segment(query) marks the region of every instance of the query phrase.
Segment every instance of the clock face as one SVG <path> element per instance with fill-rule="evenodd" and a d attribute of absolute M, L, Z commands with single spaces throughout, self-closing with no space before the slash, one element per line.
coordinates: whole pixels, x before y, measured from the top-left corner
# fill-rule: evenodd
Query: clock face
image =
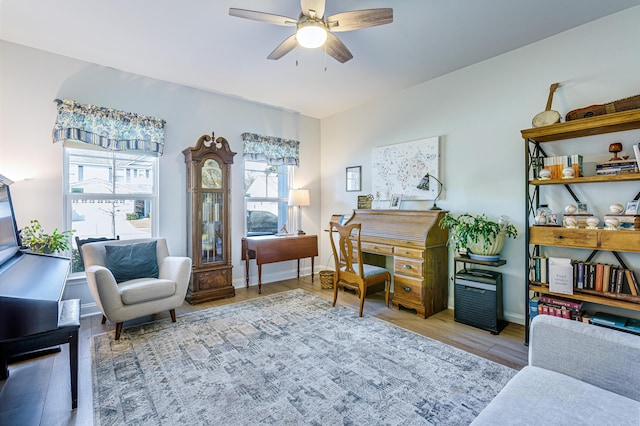
<path fill-rule="evenodd" d="M 202 187 L 207 189 L 211 189 L 222 188 L 222 170 L 218 162 L 212 159 L 207 159 L 204 163 L 201 173 L 202 181 Z"/>

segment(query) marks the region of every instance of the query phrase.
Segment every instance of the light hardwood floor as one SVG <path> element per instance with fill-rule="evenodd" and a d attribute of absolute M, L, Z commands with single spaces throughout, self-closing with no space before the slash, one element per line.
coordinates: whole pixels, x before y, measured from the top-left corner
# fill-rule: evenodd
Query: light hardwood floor
<path fill-rule="evenodd" d="M 110 324 L 102 325 L 100 316 L 82 318 L 80 332 L 79 397 L 77 410 L 71 411 L 69 374 L 67 345 L 63 345 L 60 353 L 9 365 L 10 375 L 6 381 L 0 381 L 0 425 L 6 426 L 13 425 L 25 426 L 34 425 L 93 425 L 93 411 L 90 342 L 91 336 L 105 332 L 114 333 L 114 326 Z M 365 315 L 372 315 L 406 329 L 516 369 L 521 369 L 527 362 L 527 348 L 524 344 L 524 326 L 510 323 L 498 336 L 486 331 L 455 322 L 451 310 L 444 311 L 425 319 L 416 316 L 415 311 L 390 309 L 385 308 L 383 291 L 366 298 L 364 310 Z M 331 300 L 333 296 L 332 289 L 322 289 L 317 275 L 314 283 L 307 277 L 263 285 L 263 295 L 301 288 Z M 256 286 L 246 289 L 236 289 L 236 297 L 192 306 L 185 302 L 177 312 L 178 316 L 186 313 L 259 297 Z M 354 294 L 340 291 L 337 303 L 358 309 L 358 299 Z M 170 318 L 167 312 L 125 323 L 124 334 L 128 326 L 138 323 Z"/>

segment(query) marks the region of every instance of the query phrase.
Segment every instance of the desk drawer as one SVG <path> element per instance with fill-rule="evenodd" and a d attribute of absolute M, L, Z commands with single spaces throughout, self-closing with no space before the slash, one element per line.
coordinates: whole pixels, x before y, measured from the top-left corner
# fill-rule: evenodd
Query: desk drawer
<path fill-rule="evenodd" d="M 394 275 L 394 293 L 393 295 L 394 299 L 403 300 L 407 302 L 411 302 L 421 304 L 422 302 L 423 280 Z"/>
<path fill-rule="evenodd" d="M 394 254 L 397 256 L 414 258 L 418 259 L 422 259 L 424 254 L 424 250 L 418 249 L 414 249 L 403 247 L 394 247 Z"/>
<path fill-rule="evenodd" d="M 394 261 L 394 268 L 395 274 L 407 275 L 409 276 L 421 278 L 423 275 L 423 270 L 424 260 L 405 258 L 395 256 Z"/>
<path fill-rule="evenodd" d="M 382 244 L 371 243 L 365 242 L 361 242 L 361 250 L 364 252 L 381 254 L 386 255 L 393 255 L 393 246 Z"/>

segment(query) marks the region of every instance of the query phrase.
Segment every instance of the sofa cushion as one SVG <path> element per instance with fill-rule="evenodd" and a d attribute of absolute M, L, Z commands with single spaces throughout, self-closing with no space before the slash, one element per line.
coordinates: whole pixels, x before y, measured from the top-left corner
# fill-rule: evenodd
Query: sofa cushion
<path fill-rule="evenodd" d="M 159 274 L 156 251 L 157 241 L 122 245 L 105 245 L 107 267 L 112 273 L 117 283 L 139 278 L 157 278 Z"/>
<path fill-rule="evenodd" d="M 533 366 L 526 366 L 510 380 L 496 397 L 479 415 L 471 425 L 508 425 L 545 424 L 563 425 L 598 424 L 632 425 L 637 426 L 640 418 L 640 402 L 597 387 L 560 373 Z"/>
<path fill-rule="evenodd" d="M 141 278 L 123 282 L 120 286 L 120 293 L 123 304 L 127 305 L 131 305 L 159 299 L 163 299 L 174 295 L 176 291 L 176 283 L 172 280 L 148 278 Z"/>

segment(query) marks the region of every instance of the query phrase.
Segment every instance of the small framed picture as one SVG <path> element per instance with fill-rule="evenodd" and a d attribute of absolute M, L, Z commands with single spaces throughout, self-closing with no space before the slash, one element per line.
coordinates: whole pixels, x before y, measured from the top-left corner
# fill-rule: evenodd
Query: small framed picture
<path fill-rule="evenodd" d="M 389 209 L 399 209 L 400 207 L 401 202 L 402 198 L 402 194 L 393 194 L 391 198 L 390 205 Z"/>
<path fill-rule="evenodd" d="M 627 203 L 627 204 L 625 212 L 626 215 L 634 215 L 638 214 L 638 209 L 639 201 L 631 201 Z"/>
<path fill-rule="evenodd" d="M 577 209 L 576 214 L 587 214 L 588 212 L 588 208 L 587 203 L 577 203 Z"/>
<path fill-rule="evenodd" d="M 346 191 L 350 192 L 354 192 L 361 191 L 361 166 L 355 166 L 351 167 L 346 167 Z"/>

